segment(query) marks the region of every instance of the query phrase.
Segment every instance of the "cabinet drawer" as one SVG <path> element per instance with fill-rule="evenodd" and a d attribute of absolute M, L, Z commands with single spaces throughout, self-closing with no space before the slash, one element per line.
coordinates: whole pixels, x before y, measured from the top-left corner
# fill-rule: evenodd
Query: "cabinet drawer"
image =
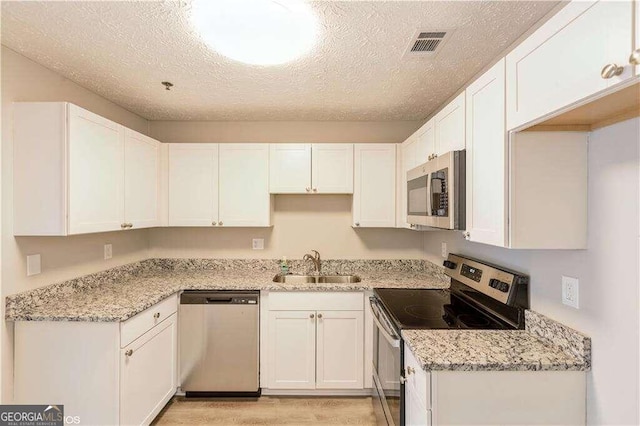
<path fill-rule="evenodd" d="M 410 387 L 409 392 L 415 394 L 417 399 L 422 402 L 427 410 L 431 409 L 431 377 L 430 373 L 423 370 L 408 346 L 405 346 L 404 357 L 405 364 L 406 386 Z"/>
<path fill-rule="evenodd" d="M 336 311 L 363 311 L 364 299 L 363 292 L 271 292 L 268 297 L 269 310 L 273 311 L 278 310 L 313 310 Z"/>
<path fill-rule="evenodd" d="M 120 324 L 121 338 L 120 346 L 123 348 L 148 331 L 153 327 L 161 322 L 177 311 L 177 294 L 174 294 L 131 318 Z"/>

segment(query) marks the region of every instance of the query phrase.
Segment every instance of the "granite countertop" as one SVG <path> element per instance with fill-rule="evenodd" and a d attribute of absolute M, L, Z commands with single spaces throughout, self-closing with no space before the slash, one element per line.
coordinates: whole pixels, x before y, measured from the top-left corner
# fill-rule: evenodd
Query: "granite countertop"
<path fill-rule="evenodd" d="M 425 371 L 586 371 L 590 369 L 590 339 L 578 332 L 528 309 L 526 313 L 526 330 L 402 330 L 402 337 Z"/>
<path fill-rule="evenodd" d="M 80 278 L 7 297 L 5 313 L 5 319 L 12 321 L 86 321 L 109 322 L 123 321 L 179 291 L 192 289 L 211 290 L 323 291 L 356 291 L 369 290 L 376 287 L 417 288 L 448 288 L 448 280 L 438 266 L 422 261 L 324 261 L 323 271 L 327 273 L 355 273 L 361 277 L 362 282 L 349 284 L 282 284 L 272 282 L 277 270 L 277 261 L 249 260 L 206 260 L 152 259 Z M 294 270 L 304 272 L 304 263 L 293 261 Z"/>

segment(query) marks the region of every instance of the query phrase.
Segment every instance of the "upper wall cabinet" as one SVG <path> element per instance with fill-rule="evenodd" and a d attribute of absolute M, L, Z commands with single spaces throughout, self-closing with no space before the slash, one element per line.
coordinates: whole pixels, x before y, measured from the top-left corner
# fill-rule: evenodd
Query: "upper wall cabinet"
<path fill-rule="evenodd" d="M 465 93 L 463 92 L 447 105 L 434 117 L 435 125 L 435 154 L 440 155 L 453 150 L 461 150 L 465 149 Z"/>
<path fill-rule="evenodd" d="M 505 125 L 505 60 L 502 59 L 481 77 L 467 87 L 466 92 L 466 214 L 466 221 L 468 240 L 500 246 L 506 246 L 506 219 L 507 201 L 506 192 L 508 176 L 507 147 L 507 135 Z"/>
<path fill-rule="evenodd" d="M 271 193 L 323 193 L 328 194 L 353 193 L 353 144 L 270 144 L 270 180 L 269 189 Z"/>
<path fill-rule="evenodd" d="M 169 144 L 169 226 L 271 226 L 271 202 L 268 190 L 269 170 L 269 146 L 264 144 Z"/>
<path fill-rule="evenodd" d="M 601 1 L 573 1 L 561 10 L 509 54 L 506 58 L 507 98 L 507 126 L 509 130 L 539 121 L 555 112 L 572 106 L 589 96 L 629 79 L 635 73 L 629 62 L 629 57 L 633 49 L 633 6 L 631 1 Z"/>
<path fill-rule="evenodd" d="M 352 210 L 354 227 L 395 227 L 396 223 L 396 187 L 395 183 L 396 165 L 396 144 L 355 144 L 354 150 L 355 164 L 353 206 Z"/>
<path fill-rule="evenodd" d="M 14 108 L 14 235 L 66 235 L 110 231 L 137 227 L 156 226 L 159 222 L 159 174 L 160 154 L 158 142 L 133 132 L 129 133 L 120 125 L 76 106 L 65 102 L 38 102 L 34 103 L 15 103 Z"/>

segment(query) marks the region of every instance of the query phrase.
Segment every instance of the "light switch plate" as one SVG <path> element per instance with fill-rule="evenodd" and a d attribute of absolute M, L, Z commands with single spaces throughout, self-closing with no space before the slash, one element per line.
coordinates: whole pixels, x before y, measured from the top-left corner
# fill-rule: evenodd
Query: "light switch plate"
<path fill-rule="evenodd" d="M 441 245 L 441 256 L 446 259 L 448 255 L 447 244 L 446 242 L 442 242 Z"/>
<path fill-rule="evenodd" d="M 104 247 L 104 259 L 107 260 L 112 258 L 112 244 L 105 244 Z"/>
<path fill-rule="evenodd" d="M 41 255 L 39 254 L 35 254 L 33 255 L 28 255 L 27 258 L 27 276 L 31 276 L 36 275 L 41 273 Z"/>
<path fill-rule="evenodd" d="M 566 305 L 574 308 L 579 309 L 579 281 L 577 278 L 562 276 L 562 303 Z"/>
<path fill-rule="evenodd" d="M 252 249 L 255 250 L 263 250 L 264 248 L 264 239 L 260 238 L 258 239 L 253 239 L 252 242 Z"/>

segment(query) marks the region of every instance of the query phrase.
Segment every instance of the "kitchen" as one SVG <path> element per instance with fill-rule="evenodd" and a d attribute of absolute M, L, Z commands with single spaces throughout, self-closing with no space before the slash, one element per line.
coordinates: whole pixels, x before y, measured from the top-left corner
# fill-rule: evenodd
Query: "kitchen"
<path fill-rule="evenodd" d="M 482 424 L 543 423 L 638 424 L 638 2 L 309 2 L 299 21 L 308 26 L 309 11 L 322 23 L 316 28 L 319 40 L 297 59 L 254 66 L 210 46 L 190 18 L 199 2 L 2 2 L 2 293 L 5 324 L 1 341 L 2 404 L 63 404 L 65 415 L 80 416 L 86 424 L 170 423 L 172 407 L 195 411 L 200 401 L 183 397 L 183 363 L 194 350 L 181 350 L 190 335 L 183 303 L 188 290 L 259 291 L 259 300 L 242 293 L 229 304 L 248 305 L 251 299 L 258 305 L 256 364 L 262 396 L 257 401 L 332 401 L 344 417 L 273 417 L 258 406 L 255 419 L 270 423 L 341 424 L 351 422 L 349 407 L 372 406 L 362 423 L 375 420 L 374 332 L 377 328 L 370 302 L 375 287 L 455 292 L 453 280 L 483 293 L 501 294 L 503 279 L 491 286 L 486 272 L 512 273 L 511 295 L 518 277 L 525 278 L 528 299 L 501 303 L 526 316 L 512 325 L 517 331 L 397 330 L 407 344 L 400 368 L 391 367 L 401 419 L 392 414 L 392 397 L 377 419 L 390 424 Z M 481 388 L 513 374 L 513 387 L 504 395 L 511 418 L 490 417 L 470 395 L 465 410 L 452 410 L 472 417 L 454 418 L 446 397 L 447 380 L 495 376 L 475 383 Z M 145 339 L 168 338 L 167 369 L 147 362 L 158 380 L 169 377 L 169 390 L 156 397 L 151 388 L 157 382 L 143 375 L 126 385 L 126 366 L 133 365 Z M 545 353 L 499 339 L 489 350 L 471 337 L 453 343 L 447 352 L 431 340 L 432 333 L 509 333 L 545 349 Z M 426 180 L 421 165 L 438 164 L 449 152 L 464 152 L 464 165 L 447 167 L 453 173 Z M 94 129 L 79 123 L 100 123 L 117 135 L 119 149 L 81 143 Z M 521 395 L 521 402 L 548 396 L 540 413 L 563 413 L 574 417 L 532 418 L 527 403 L 516 403 L 508 395 Z M 516 365 L 495 359 L 474 359 L 467 348 L 481 356 L 525 353 L 539 356 Z M 548 374 L 570 388 L 526 386 L 516 376 L 527 373 L 527 384 Z M 436 200 L 448 211 L 427 216 L 424 203 Z M 439 44 L 436 53 L 407 53 L 412 47 Z M 43 343 L 70 348 L 43 358 Z M 211 399 L 207 422 L 216 422 L 218 399 Z M 306 282 L 273 282 L 276 273 Z M 139 399 L 140 377 L 151 399 Z M 479 282 L 461 274 L 482 269 Z M 392 317 L 389 301 L 378 291 L 378 298 Z M 237 412 L 257 402 L 239 399 Z M 152 205 L 153 218 L 135 217 Z M 444 260 L 455 263 L 454 269 L 443 267 Z M 291 337 L 278 345 L 275 336 Z"/>

